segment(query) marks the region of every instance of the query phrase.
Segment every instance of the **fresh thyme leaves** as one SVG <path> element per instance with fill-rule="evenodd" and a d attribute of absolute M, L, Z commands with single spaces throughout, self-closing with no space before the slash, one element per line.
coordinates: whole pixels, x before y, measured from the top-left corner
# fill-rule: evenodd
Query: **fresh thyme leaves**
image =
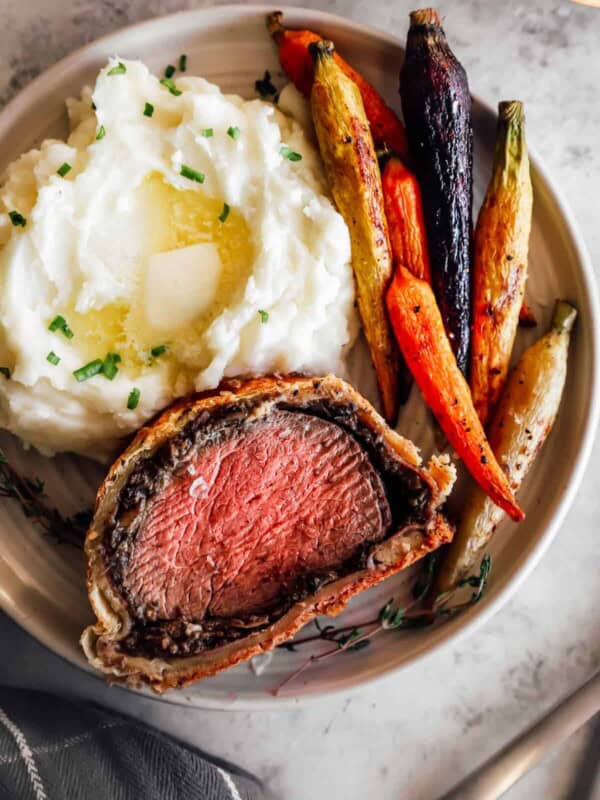
<path fill-rule="evenodd" d="M 53 538 L 59 543 L 67 543 L 79 548 L 83 546 L 84 538 L 92 518 L 92 513 L 88 511 L 81 511 L 71 516 L 66 517 L 47 503 L 44 493 L 44 483 L 38 478 L 31 479 L 23 476 L 9 464 L 4 454 L 0 452 L 0 497 L 17 500 L 25 516 L 41 527 L 45 534 Z"/>
<path fill-rule="evenodd" d="M 491 555 L 485 554 L 481 561 L 479 574 L 467 576 L 458 582 L 457 587 L 460 588 L 468 586 L 474 589 L 470 599 L 466 602 L 448 609 L 445 605 L 447 601 L 453 593 L 452 589 L 444 593 L 435 597 L 435 605 L 439 613 L 443 615 L 449 616 L 456 611 L 478 602 L 481 598 L 487 586 L 492 566 Z"/>
<path fill-rule="evenodd" d="M 64 162 L 59 168 L 57 171 L 57 173 L 60 177 L 64 177 L 71 171 L 72 167 L 68 162 Z"/>
<path fill-rule="evenodd" d="M 427 558 L 424 568 L 413 588 L 413 600 L 404 606 L 397 606 L 393 597 L 381 608 L 378 616 L 361 623 L 337 628 L 333 625 L 321 626 L 317 618 L 313 621 L 319 633 L 287 643 L 286 649 L 295 651 L 300 646 L 317 641 L 324 641 L 336 645 L 322 653 L 310 656 L 292 673 L 288 676 L 272 691 L 276 696 L 280 691 L 314 663 L 334 656 L 343 651 L 358 650 L 368 646 L 373 637 L 380 633 L 412 627 L 431 624 L 437 619 L 451 616 L 478 602 L 487 586 L 492 565 L 490 554 L 483 555 L 478 575 L 472 575 L 462 580 L 457 586 L 471 586 L 474 590 L 469 600 L 452 606 L 445 606 L 451 592 L 437 597 L 432 607 L 417 608 L 432 588 L 437 554 L 433 553 Z"/>
<path fill-rule="evenodd" d="M 204 173 L 197 171 L 186 165 L 182 165 L 180 171 L 180 175 L 191 180 L 195 181 L 199 183 L 204 183 L 205 177 Z"/>
<path fill-rule="evenodd" d="M 285 158 L 292 162 L 297 162 L 303 159 L 301 154 L 291 150 L 288 146 L 282 145 L 280 149 L 280 154 Z"/>
<path fill-rule="evenodd" d="M 139 388 L 133 388 L 128 396 L 127 407 L 130 410 L 134 410 L 138 405 L 141 393 Z"/>
<path fill-rule="evenodd" d="M 168 65 L 165 69 L 165 78 L 170 79 L 174 74 L 176 70 L 176 69 L 174 65 Z"/>
<path fill-rule="evenodd" d="M 107 75 L 110 76 L 125 74 L 127 70 L 125 65 L 121 62 L 120 62 L 108 71 Z"/>
<path fill-rule="evenodd" d="M 61 315 L 57 315 L 49 324 L 48 329 L 52 332 L 60 331 L 68 339 L 72 339 L 74 335 L 67 322 L 65 318 Z"/>
<path fill-rule="evenodd" d="M 12 210 L 7 214 L 10 218 L 12 223 L 15 227 L 19 226 L 24 227 L 26 226 L 26 218 L 16 210 Z"/>
<path fill-rule="evenodd" d="M 255 80 L 255 89 L 260 96 L 264 98 L 277 95 L 277 89 L 271 81 L 271 73 L 267 70 L 265 70 L 263 78 Z"/>
<path fill-rule="evenodd" d="M 151 103 L 147 102 L 145 102 L 143 114 L 147 117 L 152 117 L 154 112 L 154 107 Z"/>
<path fill-rule="evenodd" d="M 165 78 L 160 80 L 160 84 L 166 87 L 172 95 L 176 96 L 180 96 L 183 92 L 177 88 L 171 78 Z"/>

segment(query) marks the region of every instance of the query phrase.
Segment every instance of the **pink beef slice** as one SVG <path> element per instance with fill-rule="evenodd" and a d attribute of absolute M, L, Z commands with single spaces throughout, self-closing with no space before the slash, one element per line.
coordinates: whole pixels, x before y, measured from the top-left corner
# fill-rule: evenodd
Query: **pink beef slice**
<path fill-rule="evenodd" d="M 362 544 L 383 540 L 391 524 L 391 515 L 382 480 L 357 442 L 339 425 L 301 413 L 277 410 L 264 419 L 241 425 L 234 435 L 218 443 L 208 444 L 197 451 L 194 461 L 149 502 L 124 579 L 130 597 L 137 608 L 154 607 L 162 619 L 202 620 L 205 616 L 234 617 L 263 612 L 276 605 L 306 576 L 326 574 L 357 554 Z"/>

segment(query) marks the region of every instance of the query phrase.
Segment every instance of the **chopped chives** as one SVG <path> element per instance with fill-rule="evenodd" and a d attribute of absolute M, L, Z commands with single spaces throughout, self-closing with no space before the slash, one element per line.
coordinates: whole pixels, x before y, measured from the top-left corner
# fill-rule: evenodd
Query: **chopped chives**
<path fill-rule="evenodd" d="M 177 96 L 181 95 L 182 91 L 177 89 L 172 79 L 170 78 L 165 78 L 160 80 L 160 84 L 166 87 L 172 95 Z"/>
<path fill-rule="evenodd" d="M 71 171 L 72 167 L 68 162 L 64 162 L 57 171 L 57 174 L 62 177 L 64 177 Z"/>
<path fill-rule="evenodd" d="M 165 78 L 170 79 L 174 74 L 176 70 L 175 66 L 171 65 L 168 65 L 165 69 Z"/>
<path fill-rule="evenodd" d="M 101 140 L 105 137 L 106 133 L 105 126 L 101 125 L 97 132 L 96 139 L 97 141 Z"/>
<path fill-rule="evenodd" d="M 240 130 L 239 127 L 235 126 L 230 126 L 227 131 L 228 136 L 234 140 L 237 140 L 240 134 Z"/>
<path fill-rule="evenodd" d="M 120 62 L 108 71 L 107 75 L 110 76 L 122 74 L 125 74 L 127 70 L 125 65 L 121 62 Z"/>
<path fill-rule="evenodd" d="M 205 174 L 195 170 L 185 165 L 182 165 L 180 171 L 181 176 L 185 177 L 191 180 L 193 180 L 199 183 L 204 183 L 205 178 Z"/>
<path fill-rule="evenodd" d="M 152 357 L 158 357 L 162 355 L 168 351 L 168 346 L 163 344 L 153 347 L 150 352 Z"/>
<path fill-rule="evenodd" d="M 140 390 L 137 388 L 133 388 L 128 396 L 127 407 L 130 410 L 134 410 L 138 405 L 140 397 Z"/>
<path fill-rule="evenodd" d="M 230 212 L 230 206 L 226 203 L 224 203 L 223 209 L 220 215 L 219 215 L 218 219 L 223 223 L 225 222 Z"/>
<path fill-rule="evenodd" d="M 298 153 L 293 151 L 288 146 L 284 145 L 280 148 L 280 154 L 284 157 L 290 161 L 295 162 L 302 160 L 302 155 Z"/>
<path fill-rule="evenodd" d="M 14 227 L 17 226 L 25 227 L 26 223 L 26 218 L 17 211 L 12 209 L 8 214 Z"/>
<path fill-rule="evenodd" d="M 118 368 L 117 364 L 121 362 L 121 356 L 116 353 L 107 353 L 102 366 L 102 373 L 107 379 L 112 381 L 118 372 Z"/>
<path fill-rule="evenodd" d="M 47 356 L 46 360 L 53 365 L 57 365 L 61 361 L 60 357 L 55 354 L 54 351 L 50 351 Z"/>
<path fill-rule="evenodd" d="M 65 318 L 61 315 L 57 315 L 51 322 L 48 327 L 48 330 L 55 332 L 60 330 L 66 338 L 71 339 L 73 338 L 73 333 L 68 324 Z"/>
<path fill-rule="evenodd" d="M 185 72 L 187 68 L 187 55 L 185 54 L 181 54 L 179 58 L 179 69 L 181 72 Z"/>
<path fill-rule="evenodd" d="M 212 128 L 206 128 L 201 131 L 201 135 L 206 138 L 209 138 L 213 137 L 214 133 L 214 129 Z"/>
<path fill-rule="evenodd" d="M 269 313 L 263 310 L 259 310 L 258 313 L 260 315 L 261 323 L 263 323 L 263 324 L 267 322 L 269 318 Z"/>
<path fill-rule="evenodd" d="M 152 117 L 154 112 L 154 107 L 151 103 L 145 102 L 143 114 L 147 117 Z"/>
<path fill-rule="evenodd" d="M 11 370 L 7 367 L 0 367 L 0 373 L 4 375 L 7 379 L 10 379 L 11 375 Z"/>
<path fill-rule="evenodd" d="M 103 363 L 102 359 L 96 359 L 74 371 L 73 374 L 78 382 L 83 382 L 101 373 L 103 369 Z"/>

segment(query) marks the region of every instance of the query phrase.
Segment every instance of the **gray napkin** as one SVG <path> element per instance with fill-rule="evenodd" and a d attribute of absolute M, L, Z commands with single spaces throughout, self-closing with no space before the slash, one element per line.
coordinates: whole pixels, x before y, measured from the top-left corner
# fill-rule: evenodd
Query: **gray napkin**
<path fill-rule="evenodd" d="M 0 799 L 5 800 L 185 800 L 267 800 L 269 794 L 255 777 L 234 766 L 181 743 L 135 720 L 106 711 L 98 707 L 38 692 L 0 686 Z"/>

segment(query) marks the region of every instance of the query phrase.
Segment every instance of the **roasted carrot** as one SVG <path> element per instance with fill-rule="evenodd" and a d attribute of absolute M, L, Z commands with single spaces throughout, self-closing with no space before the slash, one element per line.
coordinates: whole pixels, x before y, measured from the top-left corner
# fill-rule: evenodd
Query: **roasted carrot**
<path fill-rule="evenodd" d="M 321 41 L 323 37 L 309 30 L 292 30 L 285 28 L 282 22 L 283 14 L 278 11 L 267 16 L 267 28 L 278 47 L 281 66 L 286 74 L 294 84 L 306 97 L 310 97 L 314 74 L 313 60 L 308 49 L 311 43 Z M 403 156 L 407 156 L 408 148 L 404 126 L 395 113 L 386 103 L 376 89 L 335 52 L 334 58 L 347 76 L 356 83 L 360 91 L 373 138 L 378 148 L 385 146 Z"/>
<path fill-rule="evenodd" d="M 399 353 L 385 308 L 385 293 L 392 276 L 392 257 L 384 206 L 380 171 L 369 126 L 358 87 L 343 71 L 333 57 L 334 49 L 332 42 L 319 41 L 309 46 L 315 62 L 315 77 L 311 93 L 311 107 L 319 148 L 334 201 L 350 232 L 352 263 L 356 286 L 357 304 L 376 374 L 384 416 L 393 426 L 397 419 L 401 386 Z"/>
<path fill-rule="evenodd" d="M 415 176 L 407 169 L 399 158 L 392 156 L 384 166 L 382 181 L 386 213 L 394 262 L 405 266 L 417 277 L 430 282 L 430 271 L 420 189 Z"/>
<path fill-rule="evenodd" d="M 407 268 L 397 264 L 393 281 L 387 293 L 387 305 L 391 323 L 403 356 L 429 407 L 452 445 L 470 473 L 487 495 L 515 521 L 521 521 L 525 516 L 516 502 L 507 479 L 496 460 L 473 405 L 469 388 L 458 366 L 444 328 L 444 324 L 431 287 L 427 282 L 413 276 Z"/>
<path fill-rule="evenodd" d="M 493 171 L 475 231 L 473 303 L 470 379 L 474 405 L 485 428 L 504 387 L 522 305 L 527 274 L 528 249 L 532 212 L 532 190 L 524 126 L 523 104 L 517 101 L 500 102 Z"/>
<path fill-rule="evenodd" d="M 524 299 L 519 314 L 519 327 L 530 328 L 537 326 L 537 320 L 533 311 Z"/>
<path fill-rule="evenodd" d="M 554 425 L 566 380 L 570 336 L 577 314 L 576 308 L 561 300 L 556 306 L 550 331 L 526 350 L 509 378 L 490 427 L 489 439 L 498 460 L 502 465 L 514 492 L 518 491 Z M 473 566 L 494 533 L 503 516 L 502 511 L 493 505 L 478 487 L 474 485 L 465 502 L 456 536 L 444 556 L 437 579 L 433 599 L 452 591 Z"/>
<path fill-rule="evenodd" d="M 428 8 L 411 12 L 405 57 L 400 76 L 400 94 L 413 167 L 421 188 L 433 287 L 439 304 L 447 333 L 461 371 L 468 375 L 471 326 L 472 214 L 473 188 L 473 133 L 471 109 L 472 103 L 466 73 L 450 48 L 436 9 Z"/>

